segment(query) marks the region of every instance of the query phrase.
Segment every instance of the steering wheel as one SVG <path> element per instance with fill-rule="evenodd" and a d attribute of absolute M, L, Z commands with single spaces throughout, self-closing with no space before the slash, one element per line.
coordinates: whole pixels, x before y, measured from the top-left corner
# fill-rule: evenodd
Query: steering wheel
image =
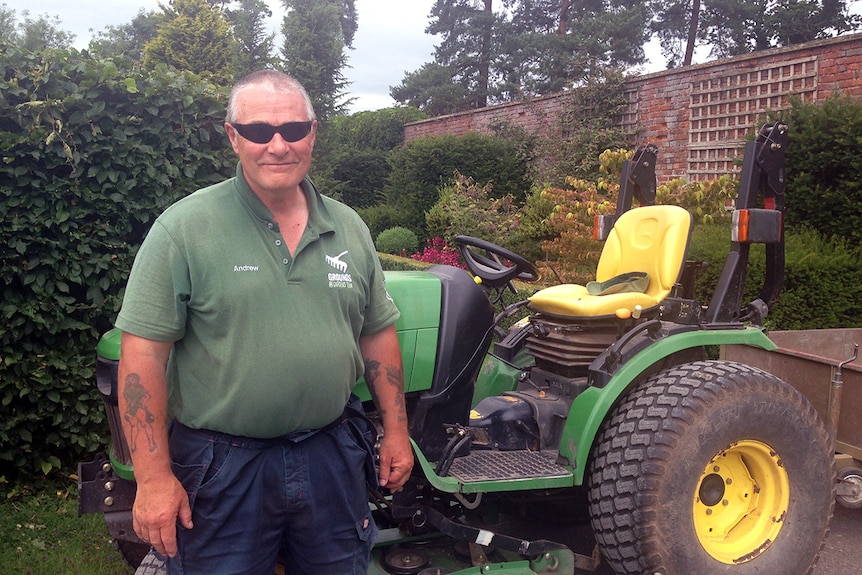
<path fill-rule="evenodd" d="M 534 281 L 538 279 L 540 274 L 533 263 L 518 255 L 498 245 L 471 236 L 456 236 L 455 242 L 470 271 L 482 280 L 482 284 L 495 289 L 508 286 L 513 292 L 517 292 L 511 282 L 515 279 L 523 281 Z M 506 265 L 503 261 L 509 261 L 512 265 Z"/>

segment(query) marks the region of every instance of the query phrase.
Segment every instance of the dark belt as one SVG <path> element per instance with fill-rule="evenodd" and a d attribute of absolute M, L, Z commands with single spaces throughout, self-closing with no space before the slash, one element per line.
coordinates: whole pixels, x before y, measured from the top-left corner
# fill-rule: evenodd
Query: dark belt
<path fill-rule="evenodd" d="M 270 438 L 257 438 L 242 436 L 238 436 L 215 430 L 191 428 L 178 421 L 172 421 L 170 429 L 171 434 L 177 432 L 187 435 L 194 435 L 207 440 L 211 439 L 249 448 L 265 448 L 289 444 L 295 444 L 305 440 L 319 433 L 331 430 L 345 423 L 349 418 L 358 416 L 365 417 L 362 411 L 361 401 L 351 393 L 351 397 L 342 413 L 334 421 L 320 428 L 296 430 L 281 436 Z"/>

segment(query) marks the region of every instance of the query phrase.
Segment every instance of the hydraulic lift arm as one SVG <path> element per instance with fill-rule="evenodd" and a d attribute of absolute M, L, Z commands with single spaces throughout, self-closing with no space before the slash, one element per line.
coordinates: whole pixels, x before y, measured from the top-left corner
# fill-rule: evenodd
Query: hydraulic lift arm
<path fill-rule="evenodd" d="M 737 206 L 734 212 L 732 245 L 707 312 L 707 322 L 715 324 L 749 321 L 761 325 L 763 318 L 776 301 L 783 285 L 784 273 L 784 247 L 783 218 L 786 181 L 785 174 L 785 151 L 788 138 L 787 124 L 778 123 L 762 127 L 755 141 L 746 144 Z M 766 243 L 766 270 L 765 279 L 759 297 L 741 309 L 741 305 L 747 272 L 750 247 L 752 243 Z"/>

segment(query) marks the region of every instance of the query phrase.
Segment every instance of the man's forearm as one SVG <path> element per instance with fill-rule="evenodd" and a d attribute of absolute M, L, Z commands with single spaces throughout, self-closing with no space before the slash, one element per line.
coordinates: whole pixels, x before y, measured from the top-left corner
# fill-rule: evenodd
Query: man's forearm
<path fill-rule="evenodd" d="M 168 418 L 167 401 L 167 385 L 165 371 L 172 343 L 148 340 L 124 333 L 121 346 L 118 399 L 120 412 L 131 455 L 138 487 L 133 508 L 133 529 L 142 540 L 151 544 L 161 554 L 173 556 L 178 552 L 176 524 L 178 520 L 187 530 L 193 527 L 191 511 L 187 494 L 172 472 L 167 429 Z"/>
<path fill-rule="evenodd" d="M 365 380 L 381 418 L 386 433 L 407 433 L 407 417 L 404 392 L 404 379 L 400 352 L 394 327 L 390 327 L 382 332 L 361 338 L 360 343 L 365 364 Z"/>
<path fill-rule="evenodd" d="M 123 333 L 119 371 L 118 402 L 124 430 L 138 481 L 145 482 L 150 475 L 170 472 L 167 426 L 167 388 L 165 369 L 171 346 L 167 343 L 145 340 Z"/>

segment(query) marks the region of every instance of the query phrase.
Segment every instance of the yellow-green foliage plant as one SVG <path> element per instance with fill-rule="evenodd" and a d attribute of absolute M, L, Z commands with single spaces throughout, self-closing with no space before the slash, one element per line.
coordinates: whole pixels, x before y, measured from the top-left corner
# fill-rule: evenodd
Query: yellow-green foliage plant
<path fill-rule="evenodd" d="M 712 180 L 690 182 L 682 178 L 673 179 L 662 185 L 658 186 L 656 193 L 656 203 L 678 205 L 687 209 L 698 223 L 713 223 L 730 217 L 739 188 L 739 181 L 734 175 L 726 174 Z"/>
<path fill-rule="evenodd" d="M 547 187 L 540 192 L 543 199 L 551 201 L 554 206 L 550 215 L 544 223 L 555 234 L 554 238 L 543 243 L 546 260 L 538 264 L 545 278 L 555 278 L 559 281 L 582 284 L 592 279 L 601 253 L 602 244 L 591 237 L 595 215 L 613 214 L 616 209 L 623 163 L 633 156 L 634 151 L 622 149 L 604 151 L 599 157 L 601 174 L 595 182 L 572 178 L 566 180 L 568 188 Z M 678 205 L 691 212 L 696 223 L 712 223 L 729 218 L 740 182 L 734 175 L 727 174 L 713 180 L 690 182 L 681 178 L 671 180 L 656 189 L 656 203 Z"/>
<path fill-rule="evenodd" d="M 566 178 L 567 188 L 547 187 L 540 192 L 543 199 L 553 202 L 554 206 L 551 213 L 545 221 L 545 225 L 557 235 L 543 244 L 542 248 L 546 255 L 546 260 L 538 264 L 543 277 L 569 283 L 583 283 L 592 280 L 602 247 L 602 243 L 592 239 L 593 220 L 596 215 L 611 214 L 615 211 L 623 162 L 633 155 L 631 150 L 618 149 L 604 151 L 599 157 L 601 174 L 596 182 L 572 178 Z"/>

